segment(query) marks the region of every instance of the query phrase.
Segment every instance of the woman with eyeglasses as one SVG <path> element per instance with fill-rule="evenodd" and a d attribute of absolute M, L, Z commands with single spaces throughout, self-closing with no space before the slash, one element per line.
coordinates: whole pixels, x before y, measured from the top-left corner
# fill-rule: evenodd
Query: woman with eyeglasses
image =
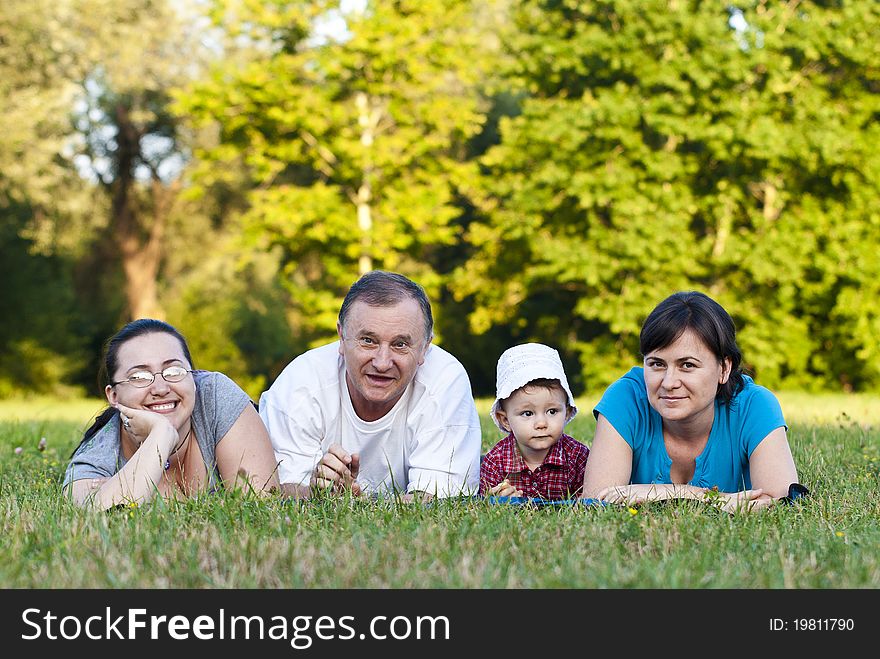
<path fill-rule="evenodd" d="M 227 376 L 217 372 L 195 370 L 185 338 L 173 326 L 155 319 L 139 319 L 129 323 L 107 341 L 102 372 L 106 382 L 105 393 L 110 405 L 85 433 L 66 470 L 63 487 L 65 494 L 81 505 L 107 509 L 120 505 L 147 503 L 157 495 L 167 498 L 185 498 L 224 487 L 267 493 L 279 489 L 274 454 L 266 428 L 247 394 Z"/>

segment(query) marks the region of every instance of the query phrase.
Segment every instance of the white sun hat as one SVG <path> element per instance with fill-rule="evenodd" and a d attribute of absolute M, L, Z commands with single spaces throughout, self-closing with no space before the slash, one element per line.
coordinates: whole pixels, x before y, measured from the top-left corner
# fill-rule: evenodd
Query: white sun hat
<path fill-rule="evenodd" d="M 537 343 L 527 343 L 508 348 L 500 357 L 497 364 L 496 385 L 496 398 L 491 408 L 490 415 L 499 428 L 504 431 L 496 415 L 502 401 L 507 398 L 517 389 L 536 379 L 555 379 L 559 381 L 568 398 L 567 424 L 577 414 L 577 410 L 558 351 L 546 345 Z"/>

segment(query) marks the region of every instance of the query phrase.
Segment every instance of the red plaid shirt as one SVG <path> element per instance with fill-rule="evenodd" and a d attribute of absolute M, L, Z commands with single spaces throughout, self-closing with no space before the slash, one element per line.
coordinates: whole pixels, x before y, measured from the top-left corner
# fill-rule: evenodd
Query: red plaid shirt
<path fill-rule="evenodd" d="M 507 478 L 511 485 L 522 491 L 522 497 L 553 499 L 564 499 L 573 498 L 579 495 L 583 485 L 585 466 L 590 450 L 582 443 L 565 434 L 550 449 L 541 465 L 534 472 L 527 466 L 518 449 L 515 438 L 512 433 L 498 443 L 482 458 L 480 470 L 480 494 L 487 495 L 489 489 Z"/>

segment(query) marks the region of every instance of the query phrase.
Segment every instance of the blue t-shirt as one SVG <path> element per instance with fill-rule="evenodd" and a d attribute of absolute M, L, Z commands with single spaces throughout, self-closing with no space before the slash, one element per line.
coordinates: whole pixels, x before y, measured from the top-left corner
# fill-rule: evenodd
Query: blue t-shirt
<path fill-rule="evenodd" d="M 696 460 L 694 475 L 688 484 L 708 488 L 716 487 L 723 492 L 735 492 L 751 488 L 749 465 L 750 455 L 764 438 L 779 426 L 787 428 L 779 403 L 774 394 L 744 375 L 745 386 L 727 406 L 716 399 L 714 420 L 707 444 Z M 671 484 L 670 471 L 672 461 L 665 448 L 661 416 L 648 402 L 643 367 L 634 367 L 608 388 L 593 411 L 594 415 L 602 414 L 630 446 L 634 453 L 630 484 Z"/>

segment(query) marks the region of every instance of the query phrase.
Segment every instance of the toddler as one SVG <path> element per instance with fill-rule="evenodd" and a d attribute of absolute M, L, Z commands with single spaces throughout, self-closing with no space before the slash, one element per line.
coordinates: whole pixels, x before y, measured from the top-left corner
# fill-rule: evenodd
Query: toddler
<path fill-rule="evenodd" d="M 558 352 L 549 346 L 536 343 L 527 343 L 510 348 L 501 355 L 497 364 L 496 399 L 491 409 L 492 419 L 507 436 L 496 444 L 482 459 L 480 471 L 480 493 L 488 496 L 566 499 L 578 497 L 583 486 L 585 466 L 590 451 L 585 445 L 564 433 L 564 426 L 576 415 L 577 411 Z"/>

